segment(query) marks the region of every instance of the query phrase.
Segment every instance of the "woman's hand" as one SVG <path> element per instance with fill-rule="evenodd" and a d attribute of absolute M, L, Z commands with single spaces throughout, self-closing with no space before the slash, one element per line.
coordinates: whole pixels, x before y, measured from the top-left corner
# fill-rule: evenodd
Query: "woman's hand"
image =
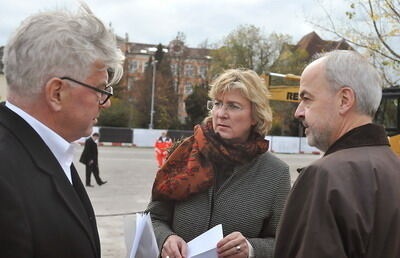
<path fill-rule="evenodd" d="M 249 250 L 246 239 L 240 232 L 233 232 L 218 242 L 217 247 L 218 258 L 219 257 L 241 258 L 247 258 L 249 253 Z"/>
<path fill-rule="evenodd" d="M 161 256 L 163 258 L 183 258 L 187 257 L 187 243 L 180 237 L 176 235 L 170 235 L 166 240 L 164 244 L 162 249 Z"/>

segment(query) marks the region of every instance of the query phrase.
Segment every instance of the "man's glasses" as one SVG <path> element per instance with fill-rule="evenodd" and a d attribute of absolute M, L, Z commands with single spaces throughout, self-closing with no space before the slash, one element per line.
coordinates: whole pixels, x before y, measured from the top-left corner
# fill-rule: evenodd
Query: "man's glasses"
<path fill-rule="evenodd" d="M 81 82 L 71 78 L 67 77 L 60 77 L 61 80 L 67 80 L 71 81 L 80 85 L 91 89 L 100 93 L 101 93 L 101 96 L 99 100 L 99 105 L 104 105 L 113 94 L 113 89 L 111 86 L 107 86 L 104 90 L 98 88 Z"/>

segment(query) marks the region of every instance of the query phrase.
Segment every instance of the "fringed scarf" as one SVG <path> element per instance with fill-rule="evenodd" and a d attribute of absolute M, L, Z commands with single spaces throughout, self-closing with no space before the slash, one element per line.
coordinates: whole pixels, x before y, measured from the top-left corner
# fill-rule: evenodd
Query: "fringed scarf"
<path fill-rule="evenodd" d="M 154 183 L 152 191 L 152 200 L 184 200 L 193 195 L 202 192 L 211 186 L 215 175 L 214 170 L 215 164 L 225 164 L 240 165 L 248 163 L 257 156 L 268 150 L 268 141 L 258 134 L 253 132 L 247 142 L 231 144 L 225 142 L 219 135 L 214 132 L 211 118 L 204 124 L 195 126 L 194 131 L 194 135 L 185 139 L 167 158 L 166 162 L 158 171 Z"/>

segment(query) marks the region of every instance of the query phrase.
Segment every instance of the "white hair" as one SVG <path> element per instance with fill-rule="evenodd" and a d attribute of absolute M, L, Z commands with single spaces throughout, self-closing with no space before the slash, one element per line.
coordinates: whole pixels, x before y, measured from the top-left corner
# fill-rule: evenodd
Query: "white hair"
<path fill-rule="evenodd" d="M 373 118 L 380 104 L 382 94 L 382 81 L 376 69 L 369 63 L 365 57 L 354 51 L 348 50 L 336 50 L 321 55 L 324 59 L 323 61 L 325 65 L 326 77 L 332 87 L 336 91 L 343 87 L 349 87 L 355 92 L 357 112 L 368 115 Z"/>
<path fill-rule="evenodd" d="M 64 10 L 41 12 L 25 19 L 14 33 L 5 46 L 3 60 L 5 73 L 9 91 L 23 97 L 38 95 L 47 81 L 54 77 L 68 76 L 80 80 L 86 79 L 92 64 L 97 61 L 103 62 L 107 69 L 111 70 L 114 75 L 110 83 L 116 83 L 121 79 L 123 71 L 122 64 L 124 57 L 121 51 L 117 46 L 115 36 L 90 10 L 86 5 L 82 4 L 80 10 L 75 13 Z"/>

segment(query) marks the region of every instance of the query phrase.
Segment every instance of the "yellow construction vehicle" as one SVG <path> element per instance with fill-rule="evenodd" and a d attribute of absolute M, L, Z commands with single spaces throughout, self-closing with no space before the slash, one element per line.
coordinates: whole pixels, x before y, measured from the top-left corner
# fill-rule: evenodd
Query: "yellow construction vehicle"
<path fill-rule="evenodd" d="M 299 86 L 298 85 L 294 86 L 280 85 L 271 85 L 271 77 L 280 77 L 288 80 L 299 81 L 300 81 L 300 76 L 292 74 L 286 74 L 274 73 L 270 72 L 272 73 L 261 75 L 269 90 L 271 100 L 283 101 L 294 102 L 299 102 L 299 98 L 298 94 L 299 90 Z"/>
<path fill-rule="evenodd" d="M 389 140 L 392 150 L 400 156 L 400 85 L 399 87 L 383 88 L 382 93 L 382 100 L 379 108 L 376 114 L 374 121 L 379 124 L 383 125 L 389 137 Z M 269 89 L 270 95 L 270 99 L 273 100 L 291 102 L 299 102 L 299 98 L 298 93 L 299 89 L 299 85 L 294 86 L 276 85 L 271 85 L 271 77 L 280 77 L 289 80 L 300 81 L 300 76 L 291 74 L 270 73 L 261 75 L 261 76 Z"/>

